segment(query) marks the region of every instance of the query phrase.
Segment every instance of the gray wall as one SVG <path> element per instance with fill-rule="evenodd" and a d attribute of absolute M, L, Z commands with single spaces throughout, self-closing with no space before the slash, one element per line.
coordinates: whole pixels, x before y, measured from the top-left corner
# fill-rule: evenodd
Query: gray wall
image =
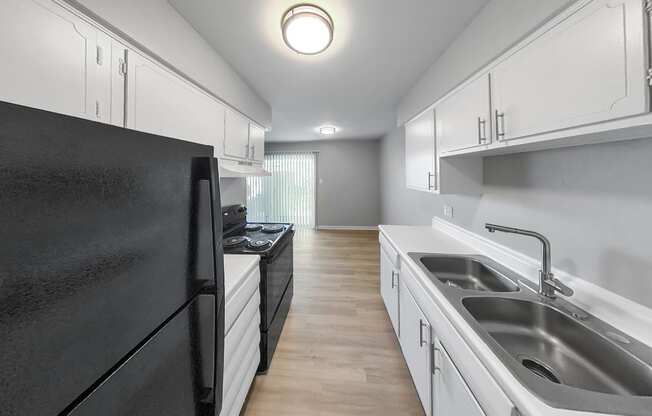
<path fill-rule="evenodd" d="M 237 204 L 246 204 L 246 180 L 243 178 L 224 178 L 220 180 L 220 187 L 221 205 L 223 206 Z"/>
<path fill-rule="evenodd" d="M 535 241 L 499 233 L 491 234 L 484 231 L 483 224 L 488 221 L 541 231 L 551 239 L 554 266 L 585 279 L 644 305 L 652 306 L 652 139 L 570 148 L 485 158 L 484 171 L 484 188 L 482 196 L 447 195 L 437 196 L 405 189 L 404 158 L 404 129 L 397 128 L 381 140 L 380 162 L 382 222 L 394 224 L 429 224 L 433 216 L 443 217 L 443 204 L 452 205 L 454 213 L 453 223 L 536 258 L 540 257 L 540 248 Z M 414 91 L 403 101 L 401 118 L 405 118 L 453 87 L 482 65 L 489 55 L 487 50 L 497 54 L 507 45 L 512 44 L 536 25 L 531 15 L 544 19 L 566 1 L 499 0 L 491 2 L 452 47 L 418 83 L 416 89 L 425 88 L 423 93 Z"/>
<path fill-rule="evenodd" d="M 379 140 L 325 140 L 321 141 L 280 143 L 274 142 L 266 142 L 266 151 L 314 151 L 319 152 L 318 161 L 318 167 L 317 226 L 376 226 L 380 220 L 380 206 L 379 163 Z"/>

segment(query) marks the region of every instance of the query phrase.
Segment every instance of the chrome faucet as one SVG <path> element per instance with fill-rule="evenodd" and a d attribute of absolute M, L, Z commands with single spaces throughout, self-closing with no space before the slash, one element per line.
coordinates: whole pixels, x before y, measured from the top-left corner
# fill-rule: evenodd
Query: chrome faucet
<path fill-rule="evenodd" d="M 551 270 L 551 248 L 549 240 L 541 234 L 533 231 L 486 223 L 485 227 L 489 232 L 493 233 L 497 231 L 516 234 L 533 237 L 537 239 L 541 242 L 543 247 L 542 260 L 542 266 L 539 272 L 539 294 L 548 298 L 552 299 L 556 298 L 557 291 L 565 296 L 572 296 L 574 291 L 555 278 Z"/>

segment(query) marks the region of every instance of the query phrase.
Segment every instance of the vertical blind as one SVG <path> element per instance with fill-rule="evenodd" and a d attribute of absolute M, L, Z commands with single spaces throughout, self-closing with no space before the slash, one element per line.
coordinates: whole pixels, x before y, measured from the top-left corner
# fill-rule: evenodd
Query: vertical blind
<path fill-rule="evenodd" d="M 265 154 L 264 168 L 272 174 L 267 177 L 247 177 L 247 201 L 248 217 L 251 221 L 262 222 L 286 222 L 293 223 L 297 226 L 314 228 L 316 219 L 316 164 L 317 154 L 313 152 L 297 153 L 269 153 Z"/>

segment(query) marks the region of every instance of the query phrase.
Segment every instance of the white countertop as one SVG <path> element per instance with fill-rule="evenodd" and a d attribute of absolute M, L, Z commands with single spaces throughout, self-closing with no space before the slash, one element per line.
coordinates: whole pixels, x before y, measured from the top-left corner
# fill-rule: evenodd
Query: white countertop
<path fill-rule="evenodd" d="M 543 402 L 518 381 L 510 371 L 498 358 L 489 347 L 465 320 L 437 287 L 407 254 L 411 252 L 458 254 L 486 254 L 431 226 L 406 226 L 382 225 L 378 227 L 382 234 L 399 254 L 401 261 L 401 271 L 406 265 L 418 282 L 426 297 L 432 301 L 443 315 L 447 318 L 454 329 L 455 336 L 451 336 L 452 340 L 465 343 L 468 348 L 456 352 L 461 365 L 460 369 L 474 393 L 478 390 L 486 395 L 483 398 L 488 408 L 492 407 L 492 398 L 483 387 L 491 383 L 497 384 L 523 416 L 565 416 L 596 415 L 591 413 L 552 408 Z M 468 364 L 473 361 L 484 367 L 474 367 Z M 488 416 L 492 415 L 485 409 Z"/>
<path fill-rule="evenodd" d="M 227 303 L 233 295 L 244 284 L 252 269 L 257 268 L 259 263 L 260 257 L 257 255 L 248 255 L 242 254 L 232 255 L 226 254 L 224 257 L 224 270 L 225 292 L 225 299 Z"/>

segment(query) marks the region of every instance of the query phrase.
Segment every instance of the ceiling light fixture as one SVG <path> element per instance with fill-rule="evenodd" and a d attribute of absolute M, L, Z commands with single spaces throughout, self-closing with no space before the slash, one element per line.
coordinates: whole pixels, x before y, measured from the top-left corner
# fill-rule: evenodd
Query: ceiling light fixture
<path fill-rule="evenodd" d="M 333 135 L 337 132 L 337 128 L 333 126 L 323 126 L 319 128 L 319 133 L 322 135 Z"/>
<path fill-rule="evenodd" d="M 283 16 L 281 23 L 283 38 L 288 47 L 298 53 L 308 55 L 313 55 L 321 53 L 329 47 L 333 39 L 333 21 L 329 14 L 324 10 L 317 6 L 309 4 L 298 4 L 289 9 Z"/>

